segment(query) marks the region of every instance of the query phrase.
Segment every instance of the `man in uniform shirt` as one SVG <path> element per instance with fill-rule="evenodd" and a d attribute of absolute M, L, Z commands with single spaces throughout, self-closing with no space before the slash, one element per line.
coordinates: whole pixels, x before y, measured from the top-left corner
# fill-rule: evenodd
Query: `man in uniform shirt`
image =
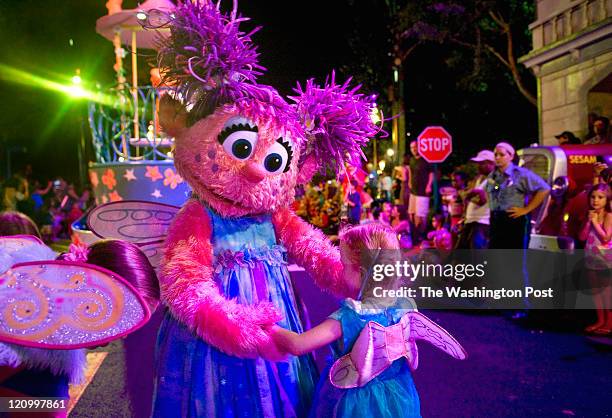
<path fill-rule="evenodd" d="M 491 213 L 490 249 L 527 249 L 529 244 L 531 224 L 529 215 L 540 206 L 550 191 L 550 186 L 540 177 L 526 168 L 516 166 L 512 163 L 515 153 L 514 149 L 509 143 L 501 142 L 496 145 L 494 155 L 496 169 L 488 176 L 486 189 Z"/>

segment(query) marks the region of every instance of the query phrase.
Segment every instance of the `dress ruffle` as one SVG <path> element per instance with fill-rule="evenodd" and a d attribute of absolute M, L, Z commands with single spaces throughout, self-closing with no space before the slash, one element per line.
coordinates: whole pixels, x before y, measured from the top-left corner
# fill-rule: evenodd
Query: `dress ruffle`
<path fill-rule="evenodd" d="M 270 247 L 263 247 L 254 249 L 248 248 L 238 251 L 227 250 L 223 251 L 216 256 L 215 265 L 215 273 L 219 273 L 225 269 L 233 270 L 238 267 L 244 267 L 253 268 L 256 262 L 264 262 L 270 266 L 279 266 L 287 264 L 287 251 L 282 245 L 274 245 Z"/>

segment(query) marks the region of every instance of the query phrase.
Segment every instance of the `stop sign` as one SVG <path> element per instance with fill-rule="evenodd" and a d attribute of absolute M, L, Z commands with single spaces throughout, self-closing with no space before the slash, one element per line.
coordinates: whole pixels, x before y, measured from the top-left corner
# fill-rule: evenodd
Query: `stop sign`
<path fill-rule="evenodd" d="M 441 163 L 452 153 L 452 137 L 442 126 L 431 126 L 424 129 L 422 133 L 418 137 L 418 152 L 424 159 L 430 163 Z"/>

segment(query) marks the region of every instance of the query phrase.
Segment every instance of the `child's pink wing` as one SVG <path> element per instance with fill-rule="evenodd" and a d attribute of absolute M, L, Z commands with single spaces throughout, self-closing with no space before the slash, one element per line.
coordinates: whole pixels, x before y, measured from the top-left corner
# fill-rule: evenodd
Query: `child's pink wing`
<path fill-rule="evenodd" d="M 418 353 L 415 342 L 418 340 L 424 340 L 456 359 L 463 360 L 467 358 L 467 352 L 459 342 L 442 327 L 421 313 L 416 311 L 412 311 L 403 316 L 400 322 L 404 325 L 407 325 L 409 330 L 409 337 L 406 343 L 412 346 L 411 355 L 406 356 L 413 371 L 418 367 Z"/>
<path fill-rule="evenodd" d="M 151 243 L 140 245 L 140 248 L 147 257 L 151 265 L 157 270 L 161 263 L 163 257 L 164 241 L 159 241 Z"/>
<path fill-rule="evenodd" d="M 98 346 L 122 337 L 144 325 L 149 319 L 151 314 L 146 302 L 130 284 L 119 276 L 105 269 L 88 264 L 63 261 L 40 261 L 17 264 L 0 276 L 0 341 L 26 346 L 50 349 L 72 349 Z"/>
<path fill-rule="evenodd" d="M 467 353 L 460 343 L 445 330 L 424 315 L 416 311 L 412 311 L 405 314 L 397 324 L 389 326 L 383 326 L 370 320 L 360 333 L 349 353 L 338 359 L 332 366 L 329 373 L 329 379 L 332 385 L 338 388 L 347 389 L 363 386 L 383 372 L 397 359 L 405 357 L 411 369 L 415 370 L 418 366 L 418 348 L 416 344 L 416 340 L 425 340 L 455 358 L 462 360 L 467 357 Z"/>
<path fill-rule="evenodd" d="M 120 201 L 100 205 L 93 209 L 88 216 L 87 223 L 91 231 L 96 235 L 102 238 L 118 239 L 142 245 L 165 240 L 170 224 L 180 209 L 176 206 L 143 201 Z"/>

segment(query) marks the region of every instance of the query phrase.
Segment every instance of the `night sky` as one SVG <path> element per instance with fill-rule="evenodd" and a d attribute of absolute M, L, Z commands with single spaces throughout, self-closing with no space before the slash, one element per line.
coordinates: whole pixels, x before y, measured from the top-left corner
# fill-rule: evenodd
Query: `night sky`
<path fill-rule="evenodd" d="M 372 38 L 368 33 L 386 30 L 374 22 L 383 10 L 384 1 L 364 0 L 357 11 L 350 0 L 295 2 L 273 0 L 239 1 L 239 11 L 253 19 L 244 29 L 260 24 L 264 28 L 253 37 L 259 47 L 261 62 L 269 71 L 259 80 L 273 85 L 283 94 L 289 94 L 297 81 L 304 81 L 311 77 L 321 80 L 333 69 L 338 69 L 342 80 L 347 76 L 341 70 L 353 66 L 362 52 L 349 47 L 349 33 L 358 32 L 365 39 Z M 95 32 L 96 20 L 107 13 L 104 0 L 64 0 L 55 4 L 33 0 L 0 0 L 0 36 L 3 46 L 0 50 L 0 64 L 63 83 L 68 83 L 78 67 L 81 71 L 81 77 L 91 88 L 97 83 L 109 87 L 114 80 L 112 43 Z M 427 124 L 443 124 L 453 135 L 457 152 L 453 161 L 459 162 L 482 147 L 507 139 L 518 145 L 526 145 L 537 138 L 537 115 L 534 108 L 511 87 L 493 84 L 486 93 L 468 97 L 456 87 L 456 76 L 446 67 L 442 45 L 420 47 L 405 63 L 406 99 L 408 130 L 416 136 Z M 78 180 L 77 145 L 80 135 L 79 123 L 86 120 L 86 103 L 69 99 L 61 93 L 31 87 L 17 82 L 0 69 L 0 144 L 3 169 L 0 176 L 5 176 L 7 146 L 28 148 L 26 153 L 14 149 L 13 168 L 18 167 L 28 162 L 33 164 L 35 177 L 44 179 L 60 176 Z M 144 56 L 139 59 L 141 81 L 148 72 Z M 124 0 L 123 9 L 136 7 L 135 1 Z M 86 141 L 90 138 L 89 128 L 85 126 Z M 379 50 L 384 51 L 389 45 L 382 44 Z M 386 86 L 378 86 L 378 92 L 384 91 Z M 123 64 L 130 67 L 128 57 Z M 372 25 L 363 24 L 373 19 Z"/>

